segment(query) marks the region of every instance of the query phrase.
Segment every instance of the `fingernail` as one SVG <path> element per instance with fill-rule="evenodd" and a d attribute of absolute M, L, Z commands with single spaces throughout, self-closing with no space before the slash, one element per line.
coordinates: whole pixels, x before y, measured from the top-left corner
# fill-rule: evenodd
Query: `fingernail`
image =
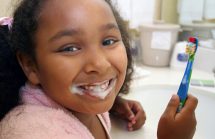
<path fill-rule="evenodd" d="M 131 124 L 135 124 L 136 122 L 136 120 L 134 118 L 131 122 L 133 123 Z"/>
<path fill-rule="evenodd" d="M 132 115 L 130 115 L 129 119 L 133 119 L 135 117 L 132 113 Z"/>
<path fill-rule="evenodd" d="M 175 94 L 173 94 L 171 98 L 171 101 L 173 101 L 177 100 L 177 95 Z"/>

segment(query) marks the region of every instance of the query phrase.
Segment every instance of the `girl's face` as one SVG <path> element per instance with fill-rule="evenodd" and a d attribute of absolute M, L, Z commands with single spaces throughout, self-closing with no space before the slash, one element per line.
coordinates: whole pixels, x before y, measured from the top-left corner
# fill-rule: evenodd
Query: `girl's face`
<path fill-rule="evenodd" d="M 52 0 L 47 2 L 39 17 L 39 26 L 35 36 L 36 48 L 36 58 L 37 64 L 35 72 L 39 82 L 47 95 L 60 104 L 68 109 L 83 113 L 94 114 L 101 113 L 109 110 L 111 107 L 124 81 L 126 73 L 127 61 L 126 52 L 119 29 L 113 14 L 108 4 L 103 0 L 60 0 L 62 1 Z"/>

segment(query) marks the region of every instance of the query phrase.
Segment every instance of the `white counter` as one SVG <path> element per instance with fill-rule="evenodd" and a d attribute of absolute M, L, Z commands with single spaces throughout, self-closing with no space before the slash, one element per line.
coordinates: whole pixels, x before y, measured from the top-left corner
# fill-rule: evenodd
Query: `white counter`
<path fill-rule="evenodd" d="M 114 139 L 156 139 L 157 126 L 159 119 L 163 112 L 172 94 L 174 93 L 176 94 L 182 78 L 185 71 L 179 70 L 173 70 L 169 68 L 156 68 L 141 66 L 142 71 L 144 72 L 136 74 L 131 86 L 131 92 L 127 95 L 122 96 L 129 99 L 138 100 L 142 105 L 146 113 L 147 119 L 145 125 L 140 129 L 136 131 L 130 132 L 126 130 L 124 121 L 112 117 L 112 127 L 111 134 Z M 198 124 L 197 125 L 197 129 L 195 135 L 193 139 L 214 139 L 214 133 L 213 129 L 215 128 L 215 110 L 212 109 L 215 107 L 215 87 L 204 87 L 190 86 L 189 93 L 191 93 L 199 99 L 199 103 L 196 111 L 196 115 Z M 214 76 L 213 74 L 194 69 L 191 79 L 212 80 L 214 81 Z M 211 109 L 207 109 L 210 107 Z"/>
<path fill-rule="evenodd" d="M 181 70 L 171 69 L 167 67 L 161 68 L 152 67 L 142 66 L 138 66 L 138 68 L 142 68 L 145 73 L 145 75 L 143 72 L 142 76 L 135 78 L 133 82 L 132 83 L 131 87 L 136 87 L 144 85 L 175 85 L 179 86 L 183 76 L 184 72 L 184 70 Z M 191 79 L 212 80 L 215 82 L 215 78 L 213 74 L 214 73 L 209 73 L 204 71 L 193 69 L 192 75 Z M 215 93 L 215 88 L 213 87 L 201 87 L 189 85 L 192 87 L 205 90 L 210 91 Z"/>

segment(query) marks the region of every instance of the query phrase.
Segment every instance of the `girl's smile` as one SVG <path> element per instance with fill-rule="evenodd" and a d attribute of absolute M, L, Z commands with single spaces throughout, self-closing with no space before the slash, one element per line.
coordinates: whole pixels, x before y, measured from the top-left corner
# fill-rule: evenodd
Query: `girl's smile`
<path fill-rule="evenodd" d="M 105 99 L 106 96 L 112 91 L 116 84 L 116 78 L 111 78 L 113 79 L 102 81 L 104 82 L 91 83 L 87 83 L 75 84 L 70 87 L 71 94 L 72 93 L 82 95 L 87 95 L 92 97 L 101 99 Z"/>

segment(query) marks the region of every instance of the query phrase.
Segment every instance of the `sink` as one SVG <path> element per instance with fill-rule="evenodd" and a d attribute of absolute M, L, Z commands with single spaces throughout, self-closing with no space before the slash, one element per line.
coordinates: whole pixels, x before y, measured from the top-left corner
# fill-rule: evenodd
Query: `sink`
<path fill-rule="evenodd" d="M 141 103 L 147 115 L 147 119 L 145 125 L 139 130 L 131 132 L 128 132 L 125 127 L 126 126 L 124 122 L 114 118 L 115 117 L 111 117 L 112 125 L 111 136 L 115 139 L 157 139 L 156 133 L 157 131 L 157 126 L 159 119 L 163 112 L 173 93 L 176 93 L 178 89 L 178 86 L 172 85 L 145 85 L 132 88 L 130 94 L 122 97 L 135 100 L 137 100 Z M 190 93 L 197 97 L 199 101 L 198 106 L 196 110 L 197 126 L 196 132 L 193 139 L 214 139 L 215 117 L 215 92 L 212 92 L 197 88 L 193 87 L 189 87 L 189 93 Z"/>

